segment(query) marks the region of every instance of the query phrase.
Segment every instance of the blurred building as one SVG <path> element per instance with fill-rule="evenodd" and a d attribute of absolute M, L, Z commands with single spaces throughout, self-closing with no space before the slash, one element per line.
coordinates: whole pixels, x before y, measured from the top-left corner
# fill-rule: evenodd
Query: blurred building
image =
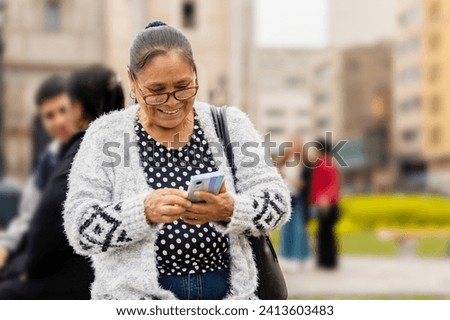
<path fill-rule="evenodd" d="M 165 1 L 149 0 L 117 0 L 113 1 L 63 0 L 6 0 L 6 16 L 4 37 L 5 47 L 5 71 L 4 80 L 5 86 L 3 118 L 4 122 L 4 134 L 7 174 L 23 179 L 29 171 L 32 154 L 31 138 L 33 134 L 32 123 L 36 110 L 34 104 L 34 94 L 41 81 L 53 72 L 66 74 L 78 67 L 97 62 L 105 63 L 117 71 L 123 80 L 125 91 L 129 92 L 126 68 L 128 63 L 129 47 L 136 34 L 145 27 L 149 21 L 161 20 L 182 30 L 191 41 L 198 66 L 200 90 L 198 98 L 216 104 L 234 104 L 246 107 L 248 103 L 248 70 L 251 65 L 250 53 L 253 45 L 253 0 L 169 0 Z"/>
<path fill-rule="evenodd" d="M 342 167 L 345 187 L 350 192 L 388 189 L 392 184 L 392 171 L 390 159 L 391 145 L 389 137 L 391 122 L 391 94 L 390 83 L 392 74 L 391 51 L 391 45 L 386 43 L 375 45 L 350 47 L 339 50 L 328 50 L 316 55 L 313 60 L 311 76 L 312 91 L 314 96 L 313 105 L 315 137 L 323 137 L 326 131 L 332 131 L 334 145 L 340 140 L 348 141 L 346 145 L 341 151 L 344 159 L 349 166 Z"/>
<path fill-rule="evenodd" d="M 399 5 L 398 14 L 398 31 L 395 41 L 394 56 L 393 91 L 393 123 L 392 132 L 393 154 L 396 164 L 396 168 L 398 187 L 404 190 L 420 190 L 425 186 L 426 168 L 422 149 L 423 137 L 422 123 L 423 117 L 423 94 L 422 90 L 423 82 L 423 74 L 422 70 L 423 60 L 423 0 L 402 0 Z"/>
<path fill-rule="evenodd" d="M 369 45 L 383 41 L 390 41 L 395 34 L 396 26 L 396 9 L 398 0 L 328 0 L 329 10 L 329 21 L 330 43 L 331 47 L 341 48 L 359 45 Z"/>
<path fill-rule="evenodd" d="M 250 62 L 250 55 L 253 48 L 253 33 L 254 0 L 233 0 L 229 1 L 217 0 L 172 0 L 164 1 L 164 6 L 160 0 L 152 0 L 146 1 L 138 0 L 142 7 L 143 12 L 147 12 L 147 20 L 161 20 L 182 30 L 191 42 L 194 52 L 198 69 L 200 86 L 199 99 L 218 105 L 229 104 L 234 104 L 246 109 L 248 104 L 248 86 Z"/>
<path fill-rule="evenodd" d="M 5 48 L 4 55 L 4 127 L 6 166 L 7 174 L 21 178 L 25 177 L 29 171 L 32 149 L 31 138 L 33 134 L 33 120 L 36 113 L 36 107 L 34 103 L 34 94 L 41 81 L 52 73 L 61 73 L 66 74 L 76 68 L 89 63 L 102 61 L 105 50 L 102 23 L 103 4 L 98 1 L 93 2 L 88 0 L 70 1 L 46 1 L 8 0 L 6 4 L 6 15 L 4 35 Z"/>
<path fill-rule="evenodd" d="M 391 109 L 392 47 L 390 43 L 382 43 L 374 45 L 349 47 L 341 49 L 307 50 L 287 48 L 258 48 L 254 57 L 253 84 L 252 93 L 253 101 L 249 110 L 251 117 L 261 133 L 270 132 L 273 140 L 279 142 L 289 139 L 293 133 L 300 135 L 306 140 L 324 138 L 327 132 L 332 132 L 332 142 L 335 146 L 341 140 L 348 141 L 340 153 L 348 165 L 343 167 L 344 184 L 349 192 L 383 190 L 392 187 L 393 181 L 391 158 L 391 145 L 390 132 L 392 124 Z"/>
<path fill-rule="evenodd" d="M 343 139 L 343 119 L 344 111 L 342 83 L 343 71 L 342 62 L 343 64 L 342 51 L 335 49 L 328 49 L 318 51 L 313 55 L 309 69 L 309 84 L 312 96 L 311 106 L 312 118 L 312 130 L 313 138 L 323 137 L 325 132 L 333 132 L 333 139 Z"/>
<path fill-rule="evenodd" d="M 450 195 L 450 127 L 448 124 L 450 117 L 450 65 L 449 61 L 450 51 L 450 47 L 448 41 L 450 37 L 450 2 L 446 0 L 424 0 L 424 33 L 423 37 L 424 49 L 423 71 L 424 77 L 423 97 L 424 101 L 423 121 L 424 139 L 424 151 L 428 166 L 429 179 L 428 181 L 430 189 Z"/>
<path fill-rule="evenodd" d="M 270 132 L 272 140 L 279 142 L 287 140 L 294 134 L 301 136 L 305 139 L 312 139 L 314 130 L 313 121 L 312 99 L 309 80 L 309 66 L 313 55 L 313 51 L 297 49 L 269 48 L 258 48 L 253 56 L 254 62 L 254 72 L 252 78 L 251 102 L 249 110 L 250 116 L 260 133 L 265 134 Z"/>

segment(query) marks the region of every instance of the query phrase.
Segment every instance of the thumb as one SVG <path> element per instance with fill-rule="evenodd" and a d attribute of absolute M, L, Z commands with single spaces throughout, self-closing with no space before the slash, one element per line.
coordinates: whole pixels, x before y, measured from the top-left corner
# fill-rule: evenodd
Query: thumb
<path fill-rule="evenodd" d="M 227 192 L 226 188 L 225 179 L 222 183 L 221 187 L 219 191 L 219 193 L 225 193 Z"/>

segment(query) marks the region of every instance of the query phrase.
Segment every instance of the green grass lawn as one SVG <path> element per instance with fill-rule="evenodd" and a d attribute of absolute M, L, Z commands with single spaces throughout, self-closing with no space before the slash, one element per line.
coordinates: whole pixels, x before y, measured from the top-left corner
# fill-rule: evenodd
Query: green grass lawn
<path fill-rule="evenodd" d="M 339 243 L 342 254 L 355 255 L 395 255 L 397 252 L 397 244 L 392 240 L 378 240 L 374 232 L 361 232 L 359 233 L 342 235 L 339 240 Z"/>
<path fill-rule="evenodd" d="M 346 255 L 385 255 L 389 256 L 396 255 L 398 251 L 398 243 L 392 239 L 379 239 L 375 230 L 394 230 L 412 235 L 421 234 L 416 243 L 416 252 L 418 256 L 441 257 L 449 254 L 450 236 L 439 238 L 431 238 L 432 235 L 441 232 L 449 233 L 450 229 L 450 199 L 442 197 L 417 194 L 407 195 L 386 194 L 382 195 L 356 195 L 344 197 L 340 204 L 341 218 L 335 229 L 338 234 L 340 253 Z M 317 225 L 317 221 L 312 220 L 308 228 L 309 232 L 314 238 Z M 271 236 L 276 248 L 278 247 L 279 231 L 275 231 Z"/>
<path fill-rule="evenodd" d="M 345 234 L 340 236 L 339 241 L 340 252 L 344 255 L 379 255 L 392 256 L 397 254 L 397 243 L 393 240 L 382 240 L 377 238 L 375 232 L 369 231 L 364 231 L 364 232 Z M 441 257 L 447 255 L 447 249 L 450 243 L 450 239 L 439 239 L 428 238 L 424 239 L 418 240 L 417 245 L 417 253 L 419 256 L 436 257 Z M 279 231 L 274 231 L 271 236 L 275 248 L 278 248 L 279 238 Z"/>

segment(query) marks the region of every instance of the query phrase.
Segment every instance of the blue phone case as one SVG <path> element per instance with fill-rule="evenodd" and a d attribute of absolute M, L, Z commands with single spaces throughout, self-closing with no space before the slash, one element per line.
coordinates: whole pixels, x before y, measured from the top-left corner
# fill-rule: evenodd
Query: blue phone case
<path fill-rule="evenodd" d="M 203 200 L 198 198 L 194 196 L 194 191 L 206 191 L 214 194 L 218 194 L 224 179 L 224 173 L 221 171 L 216 171 L 197 175 L 191 177 L 190 182 L 188 189 L 188 199 L 193 202 L 204 202 Z"/>

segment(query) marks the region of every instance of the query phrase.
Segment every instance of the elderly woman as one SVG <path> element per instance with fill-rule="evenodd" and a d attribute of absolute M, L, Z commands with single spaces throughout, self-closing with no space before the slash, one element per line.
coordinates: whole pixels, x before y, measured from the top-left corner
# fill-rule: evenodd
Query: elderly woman
<path fill-rule="evenodd" d="M 138 35 L 132 45 L 130 53 L 129 78 L 132 90 L 131 95 L 138 103 L 122 111 L 110 113 L 91 124 L 74 161 L 69 180 L 69 189 L 64 212 L 65 228 L 69 241 L 79 254 L 90 256 L 95 270 L 95 281 L 92 286 L 93 299 L 257 299 L 255 292 L 258 285 L 257 270 L 247 236 L 266 234 L 284 223 L 290 216 L 290 202 L 289 193 L 276 169 L 265 162 L 264 151 L 260 138 L 246 115 L 234 106 L 228 109 L 227 118 L 231 140 L 240 147 L 233 150 L 237 167 L 235 188 L 232 174 L 223 152 L 216 152 L 220 144 L 208 105 L 195 100 L 198 84 L 196 68 L 190 44 L 184 35 L 174 28 L 155 21 Z M 219 170 L 225 172 L 225 182 L 217 195 L 206 192 L 196 193 L 205 203 L 192 203 L 188 199 L 186 190 L 191 176 Z M 253 143 L 252 157 L 241 147 Z M 248 165 L 257 156 L 259 161 Z"/>

